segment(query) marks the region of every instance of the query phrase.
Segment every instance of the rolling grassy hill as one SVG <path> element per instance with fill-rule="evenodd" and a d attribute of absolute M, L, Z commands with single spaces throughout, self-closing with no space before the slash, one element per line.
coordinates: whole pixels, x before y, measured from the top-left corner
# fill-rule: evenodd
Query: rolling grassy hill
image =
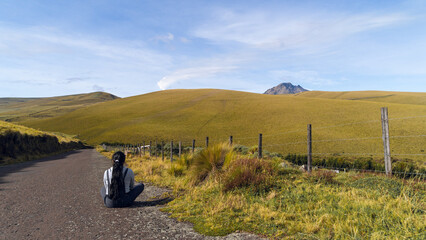
<path fill-rule="evenodd" d="M 389 103 L 413 104 L 418 105 L 426 105 L 426 93 L 420 92 L 398 92 L 376 91 L 361 91 L 339 92 L 315 91 L 308 91 L 306 92 L 298 93 L 297 96 L 305 97 L 318 98 L 337 99 L 354 100 L 367 101 Z"/>
<path fill-rule="evenodd" d="M 45 132 L 19 125 L 2 121 L 0 121 L 0 165 L 14 163 L 31 160 L 68 150 L 85 147 L 78 139 L 68 135 L 60 133 L 51 133 Z"/>
<path fill-rule="evenodd" d="M 77 109 L 97 103 L 116 99 L 117 97 L 111 94 L 102 92 L 93 92 L 95 93 L 73 95 L 47 98 L 0 98 L 0 120 L 15 122 L 19 122 L 36 119 L 41 119 L 53 117 L 68 113 Z"/>
<path fill-rule="evenodd" d="M 193 90 L 167 90 L 116 100 L 87 107 L 61 116 L 43 120 L 24 121 L 26 125 L 45 130 L 76 134 L 81 139 L 91 144 L 98 144 L 102 142 L 140 143 L 144 140 L 184 141 L 187 146 L 194 137 L 199 145 L 204 145 L 205 136 L 210 136 L 210 142 L 226 141 L 233 134 L 235 143 L 251 146 L 256 145 L 259 132 L 263 134 L 263 142 L 266 150 L 284 153 L 306 153 L 306 126 L 310 123 L 313 129 L 313 152 L 319 156 L 332 154 L 349 157 L 358 156 L 382 158 L 383 147 L 381 137 L 380 107 L 387 106 L 389 110 L 392 157 L 416 159 L 425 163 L 426 137 L 426 106 L 413 104 L 389 103 L 361 101 L 350 101 L 338 99 L 325 99 L 296 96 L 279 95 L 275 96 L 217 89 L 197 89 Z"/>

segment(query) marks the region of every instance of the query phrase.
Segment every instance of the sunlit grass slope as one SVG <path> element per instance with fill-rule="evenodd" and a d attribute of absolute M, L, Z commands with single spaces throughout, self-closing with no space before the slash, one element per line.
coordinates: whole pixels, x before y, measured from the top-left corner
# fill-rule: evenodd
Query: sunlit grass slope
<path fill-rule="evenodd" d="M 426 105 L 426 92 L 398 92 L 376 91 L 357 91 L 339 92 L 317 91 L 309 91 L 296 94 L 296 96 L 318 98 L 337 99 L 354 100 L 371 101 L 375 102 L 392 103 L 413 104 L 422 105 Z"/>
<path fill-rule="evenodd" d="M 391 138 L 391 154 L 417 154 L 415 155 L 398 155 L 399 158 L 407 157 L 424 160 L 426 144 L 426 138 L 417 135 L 426 135 L 426 106 L 418 105 L 401 104 L 309 98 L 297 96 L 255 94 L 244 92 L 210 89 L 196 90 L 171 90 L 156 92 L 95 105 L 59 117 L 37 121 L 27 121 L 27 125 L 49 131 L 56 131 L 77 135 L 83 140 L 95 145 L 102 142 L 135 144 L 147 140 L 184 141 L 187 146 L 194 137 L 198 146 L 203 145 L 205 137 L 209 136 L 211 142 L 226 141 L 232 134 L 236 143 L 247 145 L 256 145 L 259 132 L 263 134 L 263 142 L 266 150 L 284 153 L 306 153 L 306 134 L 307 124 L 312 124 L 313 132 L 313 153 L 346 154 L 351 157 L 357 154 L 372 155 L 382 157 L 383 147 L 381 137 L 380 107 L 387 106 L 389 110 L 391 136 L 412 136 Z M 362 140 L 340 140 L 338 139 L 354 139 L 362 138 Z"/>
<path fill-rule="evenodd" d="M 77 139 L 71 136 L 59 133 L 49 133 L 18 125 L 2 121 L 0 121 L 0 165 L 14 163 L 36 159 L 41 157 L 60 152 L 83 147 L 83 144 Z"/>
<path fill-rule="evenodd" d="M 0 98 L 0 120 L 5 120 L 15 122 L 19 122 L 31 120 L 48 118 L 57 116 L 97 103 L 116 99 L 117 97 L 108 93 L 100 92 L 95 92 L 93 93 L 64 96 L 45 98 Z"/>

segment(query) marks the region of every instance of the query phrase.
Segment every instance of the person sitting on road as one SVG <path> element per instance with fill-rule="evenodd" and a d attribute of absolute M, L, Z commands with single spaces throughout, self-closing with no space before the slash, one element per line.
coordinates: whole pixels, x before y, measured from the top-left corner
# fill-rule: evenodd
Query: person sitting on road
<path fill-rule="evenodd" d="M 144 185 L 142 183 L 134 184 L 134 175 L 133 171 L 129 168 L 123 166 L 126 157 L 124 153 L 119 151 L 112 155 L 113 166 L 105 171 L 103 179 L 104 185 L 101 189 L 101 195 L 104 201 L 105 206 L 109 208 L 123 207 L 127 207 L 131 205 L 134 201 L 141 193 L 144 189 Z"/>

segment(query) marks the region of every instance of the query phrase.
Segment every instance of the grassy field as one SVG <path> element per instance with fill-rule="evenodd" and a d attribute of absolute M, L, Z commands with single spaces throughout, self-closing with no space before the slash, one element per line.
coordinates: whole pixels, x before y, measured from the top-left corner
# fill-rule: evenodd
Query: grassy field
<path fill-rule="evenodd" d="M 283 153 L 295 153 L 304 154 L 306 150 L 306 125 L 312 123 L 313 135 L 313 152 L 318 156 L 371 157 L 379 159 L 383 156 L 383 147 L 381 137 L 380 107 L 388 106 L 390 119 L 391 151 L 394 159 L 412 159 L 421 164 L 425 164 L 426 128 L 426 106 L 413 104 L 382 103 L 362 101 L 352 101 L 337 99 L 324 99 L 282 95 L 276 96 L 234 91 L 210 89 L 198 89 L 196 90 L 168 90 L 106 102 L 75 111 L 68 114 L 50 119 L 24 122 L 28 126 L 50 131 L 54 131 L 77 135 L 83 140 L 91 144 L 98 144 L 102 142 L 136 144 L 146 140 L 183 141 L 186 146 L 195 138 L 197 146 L 204 145 L 205 137 L 209 136 L 211 143 L 225 141 L 233 134 L 235 142 L 248 146 L 256 145 L 259 132 L 263 134 L 263 142 L 265 150 Z"/>
<path fill-rule="evenodd" d="M 48 155 L 83 147 L 83 144 L 77 139 L 72 136 L 60 133 L 50 133 L 41 131 L 11 123 L 0 121 L 0 165 L 27 161 L 43 157 Z"/>
<path fill-rule="evenodd" d="M 318 98 L 335 99 L 354 100 L 367 101 L 389 103 L 411 104 L 420 105 L 426 105 L 426 93 L 420 92 L 396 92 L 374 91 L 358 91 L 338 92 L 316 91 L 309 91 L 296 94 L 296 96 L 305 97 Z"/>
<path fill-rule="evenodd" d="M 172 163 L 146 155 L 141 157 L 128 154 L 126 164 L 135 172 L 137 181 L 150 182 L 173 189 L 174 200 L 163 209 L 179 220 L 192 222 L 196 231 L 209 235 L 224 235 L 237 231 L 253 232 L 274 239 L 424 239 L 426 235 L 426 183 L 417 179 L 404 180 L 397 178 L 388 178 L 382 175 L 348 172 L 337 173 L 325 170 L 315 170 L 309 174 L 278 157 L 259 160 L 251 156 L 238 153 L 226 144 L 221 144 L 197 151 L 195 155 L 183 154 L 181 158 Z M 112 152 L 100 151 L 110 159 Z"/>
<path fill-rule="evenodd" d="M 0 98 L 0 120 L 12 122 L 17 122 L 28 121 L 38 119 L 43 119 L 57 116 L 74 111 L 74 110 L 88 106 L 97 103 L 113 100 L 117 98 L 116 96 L 102 92 L 93 92 L 95 93 L 73 95 L 47 98 Z"/>

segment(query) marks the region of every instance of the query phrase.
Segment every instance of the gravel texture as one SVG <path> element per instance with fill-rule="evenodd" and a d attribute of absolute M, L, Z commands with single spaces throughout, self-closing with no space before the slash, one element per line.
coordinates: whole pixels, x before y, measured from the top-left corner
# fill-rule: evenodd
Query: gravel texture
<path fill-rule="evenodd" d="M 130 208 L 109 209 L 104 206 L 100 194 L 103 173 L 110 165 L 110 161 L 92 149 L 74 151 L 56 156 L 34 161 L 0 167 L 0 239 L 259 239 L 259 236 L 247 233 L 235 233 L 222 237 L 213 237 L 205 236 L 195 232 L 190 223 L 179 222 L 158 209 L 168 201 L 159 197 L 168 190 L 145 184 L 145 191 L 137 198 L 135 204 Z"/>

